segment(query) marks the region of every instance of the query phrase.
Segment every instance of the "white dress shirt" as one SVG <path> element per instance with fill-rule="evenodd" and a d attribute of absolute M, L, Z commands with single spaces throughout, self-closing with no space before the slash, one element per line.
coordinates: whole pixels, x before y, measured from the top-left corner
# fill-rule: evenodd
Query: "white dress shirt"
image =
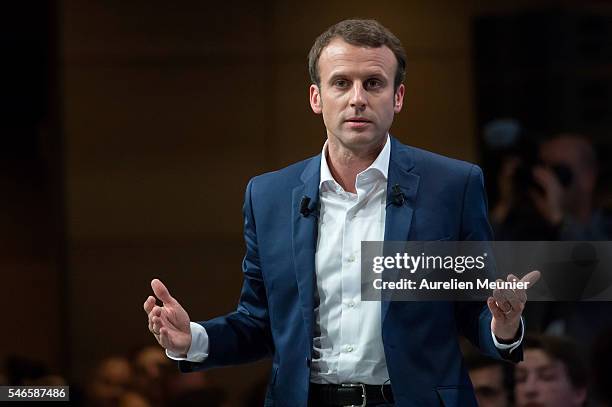
<path fill-rule="evenodd" d="M 351 383 L 382 384 L 389 378 L 386 365 L 381 333 L 381 301 L 361 301 L 361 269 L 360 254 L 362 241 L 384 241 L 387 176 L 390 156 L 390 141 L 388 135 L 387 140 L 380 154 L 369 167 L 357 175 L 355 185 L 356 193 L 346 192 L 333 178 L 326 159 L 327 143 L 323 147 L 321 162 L 319 191 L 320 197 L 320 212 L 318 226 L 318 238 L 315 263 L 317 285 L 313 350 L 310 380 L 316 383 Z"/>
<path fill-rule="evenodd" d="M 356 194 L 345 191 L 333 178 L 326 160 L 327 142 L 323 147 L 321 158 L 319 191 L 320 197 L 320 212 L 318 226 L 318 238 L 315 260 L 317 287 L 315 306 L 315 320 L 310 381 L 316 383 L 350 383 L 383 384 L 389 380 L 382 341 L 381 314 L 381 301 L 361 301 L 361 286 L 360 257 L 361 241 L 384 241 L 387 181 L 390 156 L 390 140 L 388 135 L 386 142 L 378 157 L 368 168 L 357 175 L 355 186 Z M 191 322 L 192 343 L 186 358 L 168 351 L 165 352 L 170 359 L 202 362 L 208 355 L 209 345 L 206 330 L 199 324 Z M 513 351 L 522 342 L 524 330 L 523 321 L 521 317 L 521 335 L 519 340 L 511 344 L 502 344 L 491 334 L 497 349 Z"/>

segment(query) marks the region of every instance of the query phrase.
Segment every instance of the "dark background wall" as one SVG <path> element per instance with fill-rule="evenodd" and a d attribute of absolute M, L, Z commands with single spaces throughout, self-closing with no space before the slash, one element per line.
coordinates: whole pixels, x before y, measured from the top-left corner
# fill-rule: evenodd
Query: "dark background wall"
<path fill-rule="evenodd" d="M 310 112 L 306 56 L 315 36 L 340 19 L 358 16 L 378 19 L 401 39 L 409 57 L 404 111 L 398 116 L 391 132 L 404 142 L 458 158 L 476 161 L 478 139 L 472 73 L 472 21 L 476 16 L 549 6 L 574 7 L 579 2 L 521 1 L 471 1 L 309 2 L 95 1 L 67 0 L 47 3 L 44 22 L 35 24 L 35 39 L 46 38 L 41 49 L 29 48 L 43 58 L 44 93 L 38 95 L 44 108 L 19 135 L 32 134 L 29 159 L 11 153 L 3 157 L 0 244 L 4 320 L 0 342 L 0 359 L 12 352 L 40 359 L 77 381 L 85 375 L 95 359 L 153 341 L 142 308 L 152 278 L 160 277 L 196 320 L 205 319 L 234 309 L 241 284 L 240 262 L 243 252 L 241 204 L 248 178 L 318 153 L 326 137 L 321 118 Z M 267 361 L 254 365 L 221 370 L 214 373 L 221 382 L 244 389 L 266 372 Z M 5 110 L 2 129 L 5 145 L 15 132 Z M 31 26 L 13 25 L 14 35 L 27 35 Z M 27 20 L 34 12 L 25 6 L 14 12 Z M 9 54 L 25 68 L 36 61 L 23 62 L 19 54 Z M 2 80 L 12 82 L 7 73 Z"/>

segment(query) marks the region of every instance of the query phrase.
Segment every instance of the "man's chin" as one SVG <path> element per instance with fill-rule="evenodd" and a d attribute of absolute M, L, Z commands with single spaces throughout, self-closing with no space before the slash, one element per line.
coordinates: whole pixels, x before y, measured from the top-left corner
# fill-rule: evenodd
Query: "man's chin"
<path fill-rule="evenodd" d="M 354 130 L 355 131 L 346 131 L 339 137 L 340 141 L 346 148 L 359 150 L 382 147 L 384 145 L 386 138 L 386 133 L 381 135 L 369 130 L 358 131 Z"/>

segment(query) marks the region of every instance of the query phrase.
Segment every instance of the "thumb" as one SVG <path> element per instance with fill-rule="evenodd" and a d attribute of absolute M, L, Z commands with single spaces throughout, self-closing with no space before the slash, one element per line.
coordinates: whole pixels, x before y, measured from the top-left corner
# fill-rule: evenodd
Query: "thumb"
<path fill-rule="evenodd" d="M 164 284 L 158 279 L 153 279 L 151 282 L 151 286 L 156 297 L 164 303 L 171 304 L 175 302 L 174 298 L 170 294 L 168 290 Z"/>

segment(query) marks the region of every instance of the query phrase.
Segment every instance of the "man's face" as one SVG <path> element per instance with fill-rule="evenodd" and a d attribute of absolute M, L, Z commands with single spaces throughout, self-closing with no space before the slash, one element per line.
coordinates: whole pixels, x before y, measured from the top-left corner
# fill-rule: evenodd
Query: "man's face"
<path fill-rule="evenodd" d="M 582 405 L 586 398 L 586 389 L 575 389 L 568 376 L 566 368 L 561 361 L 554 360 L 541 350 L 537 349 L 525 350 L 524 361 L 518 364 L 515 370 L 515 397 L 517 407 L 577 407 Z"/>
<path fill-rule="evenodd" d="M 310 102 L 314 113 L 322 114 L 327 131 L 329 142 L 352 151 L 365 151 L 382 146 L 395 114 L 400 112 L 403 103 L 404 87 L 403 83 L 394 91 L 394 79 L 397 67 L 397 61 L 392 51 L 386 46 L 371 48 L 351 45 L 336 37 L 322 51 L 318 64 L 320 86 L 310 85 Z"/>
<path fill-rule="evenodd" d="M 494 365 L 475 369 L 469 371 L 470 378 L 473 384 L 479 407 L 508 407 L 508 397 L 507 392 L 504 386 L 502 366 Z"/>

